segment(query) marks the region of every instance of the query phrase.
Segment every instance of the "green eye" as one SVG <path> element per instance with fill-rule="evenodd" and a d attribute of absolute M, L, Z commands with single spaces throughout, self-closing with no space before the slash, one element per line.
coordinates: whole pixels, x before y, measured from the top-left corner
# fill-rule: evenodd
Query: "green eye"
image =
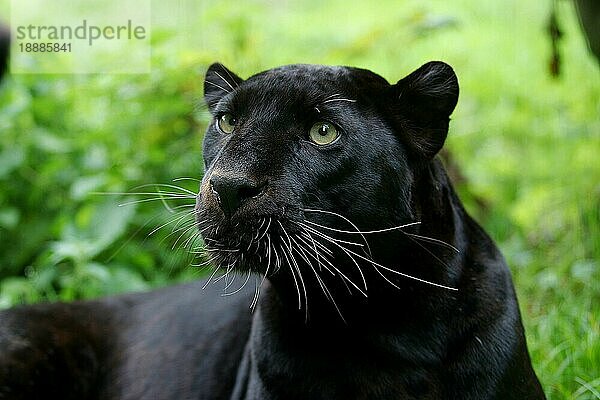
<path fill-rule="evenodd" d="M 233 132 L 238 121 L 237 120 L 233 115 L 229 114 L 223 114 L 223 115 L 219 117 L 217 121 L 217 125 L 219 129 L 222 133 L 229 134 Z"/>
<path fill-rule="evenodd" d="M 334 142 L 339 138 L 339 134 L 335 126 L 329 123 L 320 121 L 314 124 L 311 128 L 309 132 L 310 138 L 313 142 L 319 145 L 326 145 L 330 144 Z"/>

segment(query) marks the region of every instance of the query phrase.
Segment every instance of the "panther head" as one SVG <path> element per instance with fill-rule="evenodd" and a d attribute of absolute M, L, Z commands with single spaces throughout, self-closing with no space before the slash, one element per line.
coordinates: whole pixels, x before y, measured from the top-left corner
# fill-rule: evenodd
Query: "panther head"
<path fill-rule="evenodd" d="M 219 267 L 263 274 L 273 281 L 284 275 L 294 281 L 299 293 L 301 284 L 319 287 L 328 280 L 342 283 L 352 291 L 366 292 L 369 279 L 384 279 L 395 286 L 400 276 L 383 268 L 390 268 L 402 273 L 402 267 L 385 264 L 412 242 L 405 232 L 423 233 L 420 221 L 426 218 L 428 204 L 423 199 L 431 188 L 435 186 L 429 170 L 447 135 L 450 115 L 458 100 L 458 81 L 451 67 L 441 62 L 429 62 L 393 85 L 380 76 L 367 70 L 349 67 L 310 65 L 290 65 L 262 72 L 244 80 L 219 63 L 209 66 L 204 83 L 205 99 L 213 119 L 205 134 L 203 148 L 205 171 L 196 205 L 197 222 L 210 259 Z"/>

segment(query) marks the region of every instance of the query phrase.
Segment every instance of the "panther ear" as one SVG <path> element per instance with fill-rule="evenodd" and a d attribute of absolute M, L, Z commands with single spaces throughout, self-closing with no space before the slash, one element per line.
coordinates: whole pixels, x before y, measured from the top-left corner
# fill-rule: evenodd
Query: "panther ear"
<path fill-rule="evenodd" d="M 399 121 L 401 131 L 408 136 L 409 145 L 419 154 L 429 159 L 433 158 L 442 147 L 447 136 L 450 116 L 457 103 L 459 91 L 458 79 L 452 68 L 444 62 L 434 61 L 429 62 L 396 83 L 393 87 L 394 101 L 392 102 L 395 116 Z"/>
<path fill-rule="evenodd" d="M 214 108 L 223 96 L 235 90 L 243 81 L 243 80 L 224 66 L 223 64 L 217 62 L 210 65 L 206 73 L 204 84 L 204 98 L 211 112 L 213 112 Z"/>

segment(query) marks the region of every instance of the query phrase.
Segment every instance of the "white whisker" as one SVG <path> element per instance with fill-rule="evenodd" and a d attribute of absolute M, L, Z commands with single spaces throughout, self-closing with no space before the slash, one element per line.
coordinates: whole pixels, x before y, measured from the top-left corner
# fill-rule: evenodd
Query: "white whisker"
<path fill-rule="evenodd" d="M 433 242 L 431 243 L 436 243 L 449 248 L 453 250 L 457 253 L 460 253 L 460 250 L 454 246 L 444 241 L 430 237 L 420 235 L 411 233 L 407 233 L 405 232 L 406 235 L 419 239 L 426 241 Z"/>
<path fill-rule="evenodd" d="M 323 101 L 322 104 L 324 104 L 326 103 L 340 101 L 353 103 L 357 102 L 357 100 L 342 98 L 339 99 L 335 98 L 333 99 L 331 99 Z"/>
<path fill-rule="evenodd" d="M 234 295 L 238 293 L 245 288 L 246 285 L 249 281 L 251 273 L 251 271 L 248 271 L 246 279 L 242 285 L 237 289 L 235 291 L 227 293 L 224 293 L 221 295 L 225 297 Z"/>
<path fill-rule="evenodd" d="M 286 260 L 290 268 L 297 292 L 298 304 L 298 308 L 300 311 L 301 307 L 301 297 L 300 288 L 293 267 L 292 267 L 290 259 L 288 257 L 286 250 L 281 243 L 280 247 L 282 251 L 282 253 Z"/>
<path fill-rule="evenodd" d="M 393 227 L 380 229 L 376 230 L 362 231 L 357 230 L 355 231 L 342 230 L 318 224 L 308 220 L 304 221 L 308 223 L 328 230 L 333 231 L 340 233 L 351 234 L 373 234 L 387 232 L 395 230 L 400 230 L 403 228 L 420 224 L 421 222 L 419 221 L 405 224 Z"/>
<path fill-rule="evenodd" d="M 459 289 L 444 285 L 433 282 L 404 273 L 395 270 L 378 263 L 373 260 L 363 256 L 349 249 L 345 248 L 332 238 L 317 230 L 306 225 L 303 225 L 312 232 L 320 236 L 334 244 L 344 251 L 349 253 L 366 261 L 377 267 L 379 267 L 385 270 L 407 278 L 424 283 L 437 287 L 443 288 L 448 290 L 457 291 Z"/>
<path fill-rule="evenodd" d="M 329 237 L 333 240 L 337 242 L 347 244 L 356 246 L 361 247 L 365 246 L 364 245 L 359 243 L 353 242 L 335 238 Z M 312 228 L 306 225 L 301 222 L 295 222 L 305 228 L 312 229 L 314 230 L 314 228 Z M 305 221 L 308 222 L 310 221 Z"/>
<path fill-rule="evenodd" d="M 360 230 L 354 223 L 344 216 L 338 213 L 337 213 L 330 211 L 315 209 L 301 209 L 305 212 L 313 212 L 326 214 L 336 216 L 342 219 L 352 226 L 355 230 L 355 231 L 360 232 Z M 368 255 L 372 258 L 372 255 L 370 247 L 366 238 L 363 233 L 359 233 L 364 241 L 368 251 Z"/>

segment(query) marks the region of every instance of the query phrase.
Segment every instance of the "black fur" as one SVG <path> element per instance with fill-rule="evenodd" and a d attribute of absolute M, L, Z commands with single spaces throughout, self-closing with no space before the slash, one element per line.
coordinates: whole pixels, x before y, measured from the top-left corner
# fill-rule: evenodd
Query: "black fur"
<path fill-rule="evenodd" d="M 248 310 L 255 294 L 251 283 L 234 296 L 222 297 L 212 285 L 201 291 L 202 282 L 143 294 L 121 296 L 92 302 L 21 307 L 0 313 L 0 398 L 36 398 L 51 393 L 67 398 L 114 399 L 158 398 L 163 399 L 545 399 L 531 365 L 514 290 L 506 263 L 491 239 L 465 212 L 436 156 L 446 138 L 450 116 L 458 99 L 458 80 L 449 65 L 432 61 L 393 85 L 374 73 L 357 68 L 292 65 L 263 72 L 244 81 L 219 63 L 208 68 L 204 96 L 215 119 L 206 132 L 204 148 L 206 171 L 196 205 L 197 219 L 211 260 L 225 270 L 234 269 L 240 276 L 230 291 L 244 284 L 246 276 L 266 274 L 254 314 Z M 336 127 L 340 138 L 323 147 L 310 141 L 309 130 L 319 120 Z M 232 134 L 220 132 L 217 121 L 225 114 L 234 127 Z M 372 231 L 413 223 L 403 228 L 361 235 L 347 231 Z"/>

